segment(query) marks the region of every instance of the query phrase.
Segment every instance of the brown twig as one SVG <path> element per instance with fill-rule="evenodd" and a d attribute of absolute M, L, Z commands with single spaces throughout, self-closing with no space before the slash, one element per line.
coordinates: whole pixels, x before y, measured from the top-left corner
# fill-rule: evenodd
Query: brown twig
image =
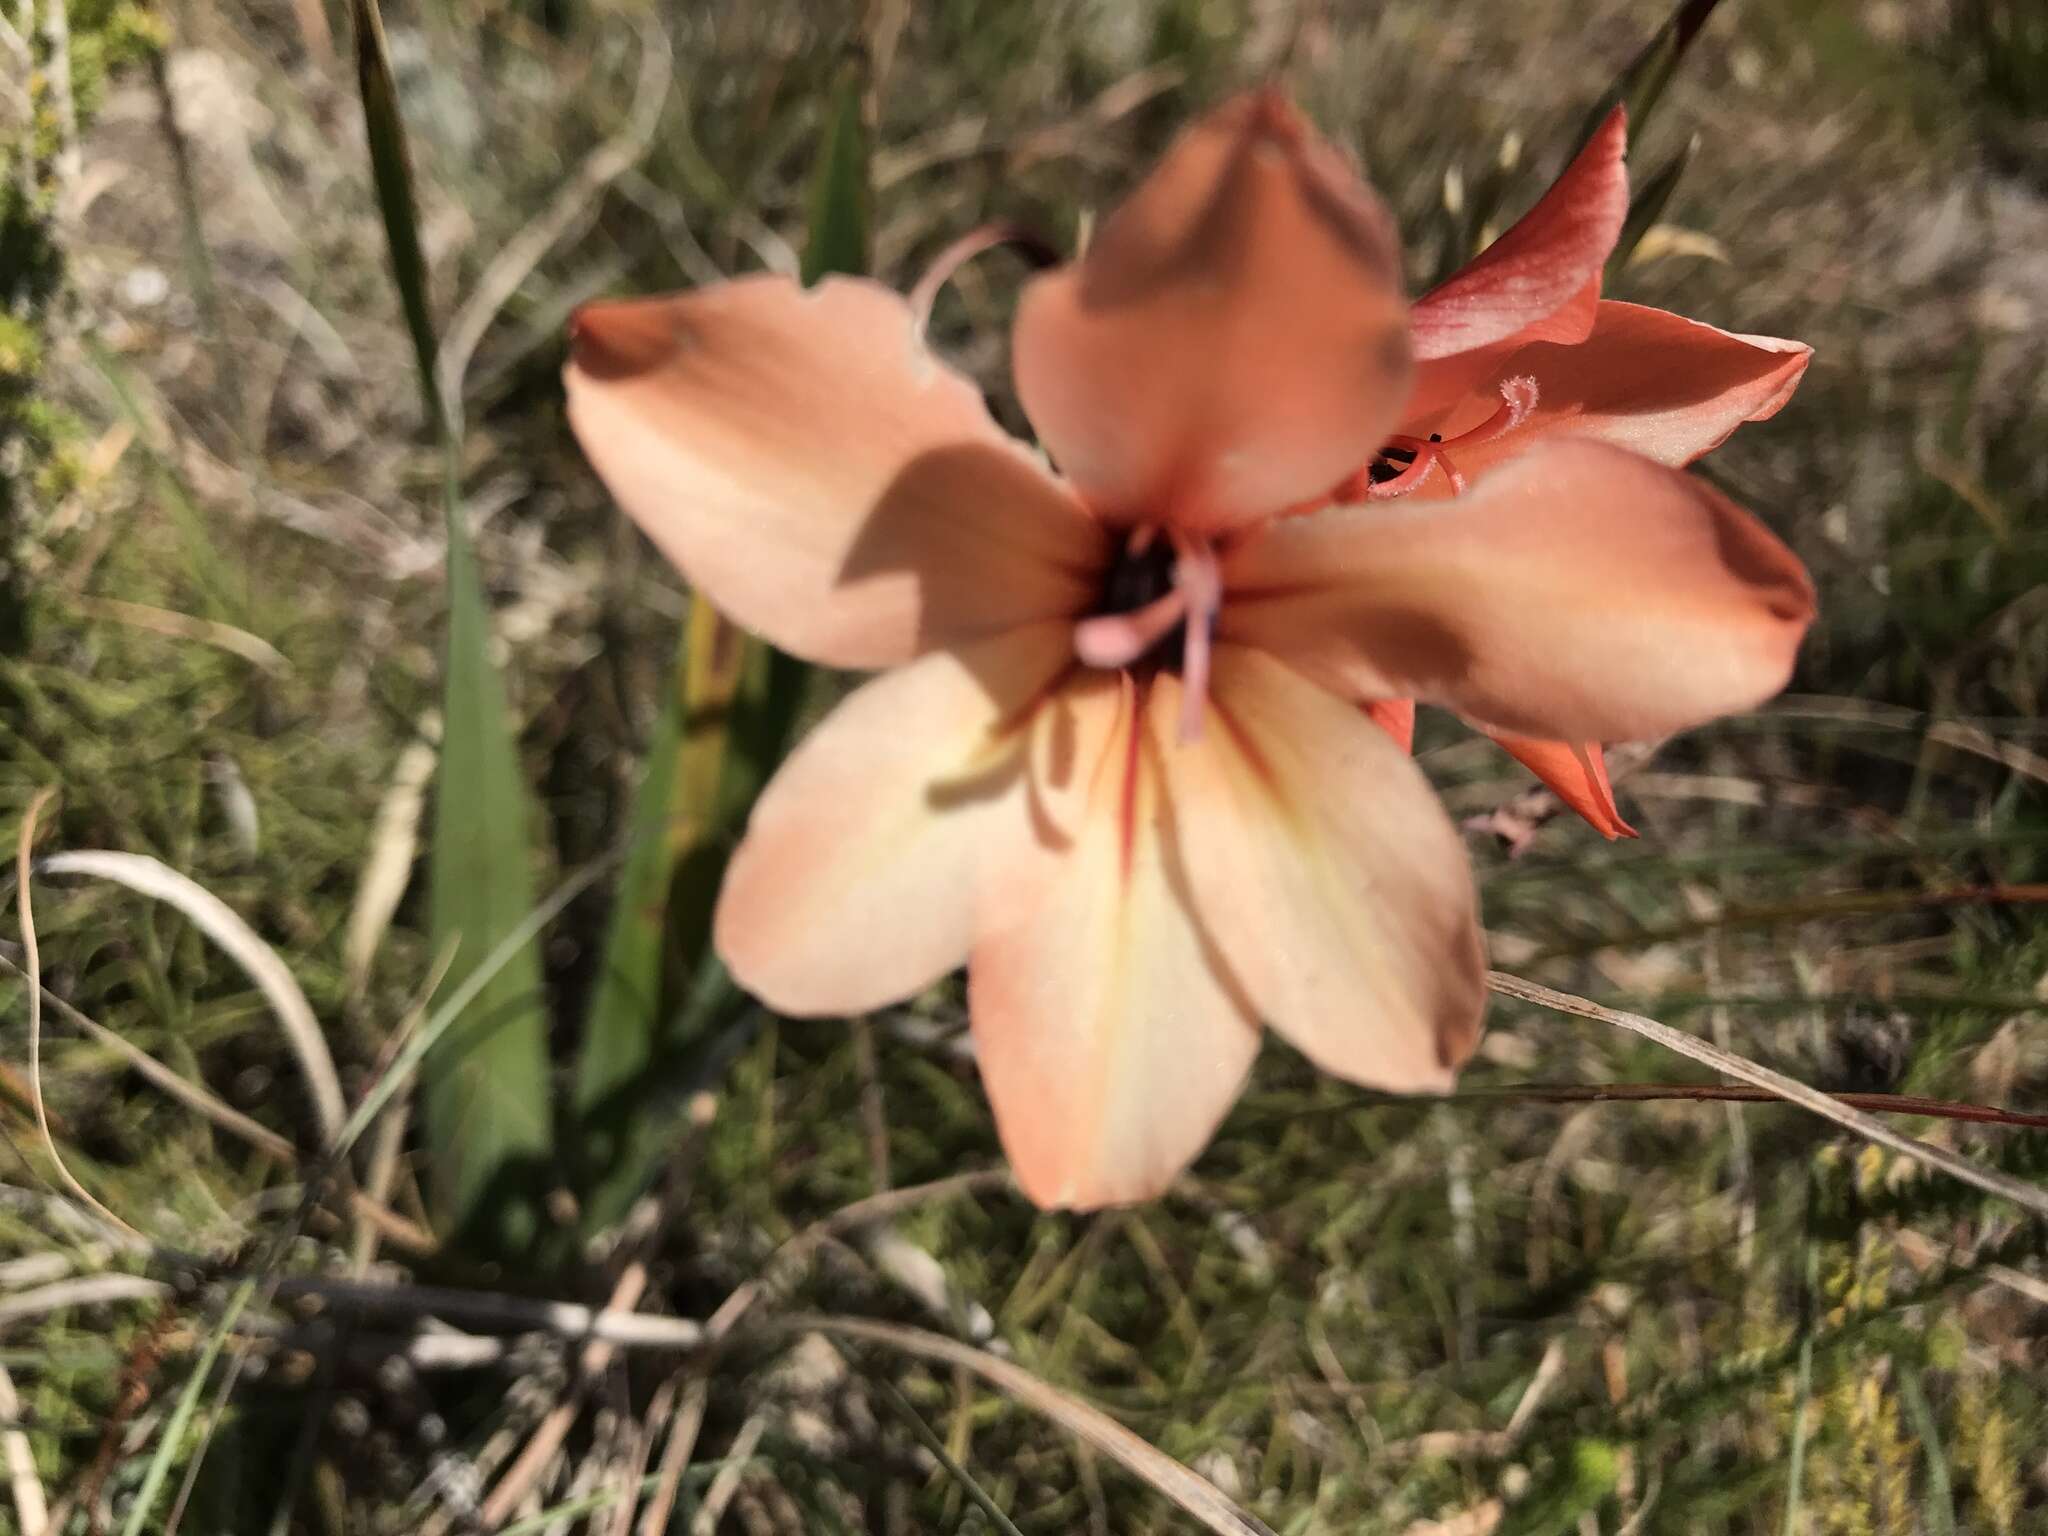
<path fill-rule="evenodd" d="M 1690 1059 L 1755 1086 L 1974 1187 L 2013 1202 L 2039 1215 L 2048 1215 L 2048 1190 L 1997 1170 L 1975 1164 L 1953 1152 L 1905 1134 L 1830 1095 L 1703 1040 L 1643 1016 L 1611 1008 L 1494 970 L 1486 974 L 1487 986 L 1497 994 L 1556 1011 L 1625 1029 Z"/>
<path fill-rule="evenodd" d="M 552 1463 L 582 1407 L 591 1386 L 610 1365 L 616 1351 L 615 1343 L 595 1336 L 584 1345 L 575 1382 L 547 1412 L 524 1447 L 480 1506 L 477 1519 L 483 1530 L 491 1530 L 504 1523 Z M 630 1314 L 638 1304 L 648 1281 L 647 1265 L 636 1261 L 625 1268 L 615 1285 L 605 1308 L 611 1314 Z"/>
<path fill-rule="evenodd" d="M 2019 883 L 1912 890 L 1844 892 L 1796 901 L 1723 909 L 1715 914 L 1661 927 L 1536 951 L 1531 962 L 1575 955 L 1588 948 L 1637 947 L 1665 943 L 1738 927 L 1757 927 L 1896 912 L 1986 906 L 2027 906 L 2048 904 L 2048 883 Z"/>
<path fill-rule="evenodd" d="M 1527 1084 L 1464 1091 L 1447 1097 L 1450 1101 L 1503 1100 L 1539 1103 L 1576 1103 L 1684 1101 L 1743 1103 L 1782 1103 L 1782 1096 L 1766 1089 L 1749 1085 L 1705 1084 L 1606 1083 L 1602 1084 Z M 2048 1115 L 1913 1095 L 1872 1092 L 1829 1092 L 1831 1098 L 1854 1109 L 1883 1113 L 1895 1113 L 2021 1128 L 2048 1129 Z"/>

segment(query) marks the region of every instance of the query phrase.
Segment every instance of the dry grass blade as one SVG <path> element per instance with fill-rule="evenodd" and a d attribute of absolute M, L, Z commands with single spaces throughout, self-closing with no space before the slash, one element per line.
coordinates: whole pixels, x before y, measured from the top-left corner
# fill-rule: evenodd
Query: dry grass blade
<path fill-rule="evenodd" d="M 0 1454 L 4 1456 L 20 1536 L 44 1536 L 49 1522 L 48 1503 L 34 1464 L 33 1454 L 26 1436 L 19 1428 L 10 1427 L 0 1433 Z M 0 1366 L 0 1421 L 17 1426 L 21 1419 L 21 1405 L 11 1377 L 4 1366 Z"/>
<path fill-rule="evenodd" d="M 267 1000 L 302 1070 L 314 1108 L 323 1145 L 332 1143 L 342 1128 L 346 1112 L 339 1079 L 320 1026 L 301 988 L 281 959 L 237 913 L 195 881 L 148 856 L 109 850 L 81 850 L 50 855 L 37 864 L 36 872 L 47 875 L 75 875 L 107 880 L 178 909 L 243 969 Z"/>
<path fill-rule="evenodd" d="M 0 1326 L 72 1307 L 96 1306 L 128 1301 L 160 1300 L 172 1294 L 168 1283 L 141 1276 L 118 1274 L 102 1274 L 66 1280 L 24 1291 L 0 1301 Z"/>
<path fill-rule="evenodd" d="M 2048 1190 L 1971 1162 L 1950 1151 L 1896 1131 L 1881 1120 L 1849 1106 L 1830 1095 L 1689 1034 L 1640 1015 L 1619 1011 L 1500 972 L 1488 971 L 1487 984 L 1495 993 L 1545 1008 L 1625 1029 L 1711 1068 L 1764 1089 L 1870 1140 L 1981 1190 L 2013 1202 L 2038 1215 L 2048 1215 Z"/>
<path fill-rule="evenodd" d="M 961 1367 L 1069 1431 L 1089 1446 L 1114 1459 L 1208 1529 L 1222 1536 L 1275 1536 L 1271 1529 L 1234 1503 L 1205 1478 L 1161 1452 L 1103 1412 L 1056 1389 L 1013 1362 L 926 1330 L 859 1318 L 798 1313 L 778 1321 L 777 1326 L 797 1331 L 815 1331 L 874 1343 L 923 1359 Z"/>
<path fill-rule="evenodd" d="M 527 1443 L 479 1508 L 478 1519 L 485 1529 L 493 1529 L 507 1521 L 554 1460 L 570 1430 L 592 1383 L 610 1366 L 616 1347 L 602 1339 L 593 1339 L 585 1345 L 578 1366 L 578 1379 L 550 1409 Z M 606 1305 L 607 1312 L 626 1314 L 638 1306 L 649 1277 L 645 1263 L 634 1262 L 622 1272 Z"/>
<path fill-rule="evenodd" d="M 65 1188 L 102 1219 L 127 1236 L 137 1237 L 141 1235 L 83 1188 L 69 1170 L 55 1146 L 42 1088 L 40 1053 L 42 998 L 40 952 L 35 929 L 31 891 L 32 846 L 40 813 L 57 792 L 54 786 L 40 790 L 24 815 L 18 838 L 15 875 L 18 915 L 28 977 L 29 1047 L 29 1078 L 31 1102 L 37 1128 L 51 1162 Z"/>
<path fill-rule="evenodd" d="M 766 1415 L 757 1411 L 742 1424 L 727 1458 L 714 1478 L 690 1527 L 691 1536 L 712 1536 L 739 1487 L 767 1425 Z"/>
<path fill-rule="evenodd" d="M 235 626 L 140 603 L 81 594 L 71 599 L 82 613 L 173 638 L 205 644 L 238 656 L 274 676 L 290 672 L 290 663 L 282 653 L 261 638 Z"/>
<path fill-rule="evenodd" d="M 280 1163 L 295 1164 L 298 1154 L 291 1142 L 182 1076 L 117 1033 L 84 1014 L 46 986 L 41 990 L 44 1003 L 55 1008 L 71 1025 L 113 1053 L 141 1077 L 231 1135 Z M 433 1235 L 384 1204 L 381 1196 L 353 1191 L 349 1196 L 351 1208 L 368 1227 L 415 1253 L 431 1252 L 435 1245 Z M 27 973 L 0 956 L 0 970 L 27 980 Z"/>

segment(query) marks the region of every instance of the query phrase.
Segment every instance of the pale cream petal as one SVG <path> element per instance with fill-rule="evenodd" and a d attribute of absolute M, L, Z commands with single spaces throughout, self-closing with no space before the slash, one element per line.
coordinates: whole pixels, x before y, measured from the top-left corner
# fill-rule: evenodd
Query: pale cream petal
<path fill-rule="evenodd" d="M 1259 652 L 1228 645 L 1216 651 L 1212 699 L 1200 737 L 1164 757 L 1172 817 L 1198 914 L 1264 1020 L 1322 1068 L 1350 1081 L 1392 1091 L 1444 1091 L 1477 1042 L 1484 999 L 1484 956 L 1471 871 L 1461 839 L 1421 771 L 1372 718 Z M 1175 679 L 1161 679 L 1162 708 L 1174 703 Z"/>
<path fill-rule="evenodd" d="M 1241 992 L 1223 971 L 1189 909 L 1160 778 L 1162 754 L 1172 752 L 1173 716 L 1122 674 L 1092 673 L 1077 678 L 1047 707 L 1064 722 L 1039 783 L 1048 827 L 1013 844 L 984 873 L 969 978 L 971 1018 L 981 1068 L 1003 1141 L 1023 1191 L 1040 1206 L 1088 1209 L 1148 1199 L 1162 1192 L 1201 1149 L 1236 1096 L 1257 1050 L 1258 1028 Z"/>
<path fill-rule="evenodd" d="M 725 876 L 714 923 L 716 948 L 739 983 L 780 1013 L 838 1016 L 866 1011 L 911 997 L 965 961 L 970 944 L 976 873 L 988 852 L 1026 822 L 1025 757 L 1030 723 L 1047 688 L 1071 665 L 1069 630 L 1053 623 L 955 651 L 934 653 L 862 685 L 793 751 L 760 798 Z"/>

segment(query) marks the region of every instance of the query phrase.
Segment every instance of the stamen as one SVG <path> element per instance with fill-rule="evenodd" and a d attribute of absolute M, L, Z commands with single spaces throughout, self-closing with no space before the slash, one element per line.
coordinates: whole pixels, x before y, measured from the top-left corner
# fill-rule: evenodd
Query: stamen
<path fill-rule="evenodd" d="M 1382 480 L 1369 476 L 1363 489 L 1365 498 L 1372 500 L 1390 499 L 1406 495 L 1420 487 L 1436 466 L 1441 456 L 1438 445 L 1434 440 L 1427 441 L 1403 435 L 1389 439 L 1388 449 L 1411 453 L 1412 457 L 1406 467 L 1387 479 Z"/>
<path fill-rule="evenodd" d="M 1476 445 L 1491 441 L 1519 427 L 1535 409 L 1539 393 L 1536 380 L 1530 376 L 1518 376 L 1502 381 L 1498 387 L 1503 401 L 1493 415 L 1484 422 L 1450 440 L 1443 446 Z"/>
<path fill-rule="evenodd" d="M 1075 655 L 1085 665 L 1106 670 L 1126 667 L 1145 654 L 1188 615 L 1187 593 L 1178 587 L 1138 609 L 1124 613 L 1095 616 L 1078 622 L 1074 634 Z"/>
<path fill-rule="evenodd" d="M 1185 601 L 1186 619 L 1182 671 L 1182 703 L 1178 734 L 1183 745 L 1200 738 L 1210 684 L 1212 632 L 1222 599 L 1222 584 L 1215 550 L 1206 540 L 1176 539 L 1178 557 L 1174 572 L 1175 587 Z"/>
<path fill-rule="evenodd" d="M 945 247 L 933 260 L 907 298 L 919 335 L 926 330 L 932 308 L 941 289 L 963 266 L 981 254 L 1002 244 L 1020 245 L 1022 255 L 1034 267 L 1042 268 L 1057 265 L 1062 258 L 1058 250 L 1045 238 L 1019 224 L 997 220 L 967 232 Z"/>
<path fill-rule="evenodd" d="M 1462 495 L 1469 483 L 1445 450 L 1464 445 L 1476 446 L 1492 441 L 1520 427 L 1536 409 L 1540 391 L 1534 376 L 1516 376 L 1502 381 L 1498 387 L 1503 402 L 1486 421 L 1448 440 L 1435 433 L 1426 441 L 1407 435 L 1392 436 L 1373 462 L 1339 488 L 1338 497 L 1359 496 L 1369 500 L 1397 498 L 1415 491 L 1426 481 L 1433 468 L 1441 465 L 1454 495 Z M 1406 467 L 1383 475 L 1375 471 L 1392 471 L 1392 459 L 1398 455 L 1408 456 Z"/>

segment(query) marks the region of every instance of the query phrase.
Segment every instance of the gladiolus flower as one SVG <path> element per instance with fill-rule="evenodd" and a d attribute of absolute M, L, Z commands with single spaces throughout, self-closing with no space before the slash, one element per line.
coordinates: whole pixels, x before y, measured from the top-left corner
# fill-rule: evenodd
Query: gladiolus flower
<path fill-rule="evenodd" d="M 1608 441 L 1675 468 L 1689 464 L 1726 440 L 1740 424 L 1771 418 L 1791 398 L 1811 358 L 1811 348 L 1795 341 L 1726 332 L 1664 311 L 1600 298 L 1601 279 L 1628 213 L 1624 112 L 1616 107 L 1536 206 L 1473 261 L 1416 302 L 1409 316 L 1417 361 L 1416 385 L 1397 429 L 1379 454 L 1338 490 L 1336 500 L 1452 497 L 1475 479 L 1557 432 Z M 1561 742 L 1495 732 L 1495 739 L 1607 838 L 1636 836 L 1615 805 L 1600 742 Z M 1413 736 L 1413 701 L 1382 701 L 1372 712 L 1405 749 Z"/>
<path fill-rule="evenodd" d="M 573 428 L 616 499 L 709 601 L 785 650 L 827 666 L 888 669 L 856 690 L 795 750 L 757 803 L 720 895 L 714 942 L 737 980 L 778 1011 L 804 1016 L 860 1013 L 909 999 L 965 962 L 972 1032 L 1000 1134 L 1025 1192 L 1041 1205 L 1092 1208 L 1156 1195 L 1199 1150 L 1235 1097 L 1268 1023 L 1326 1071 L 1397 1092 L 1444 1090 L 1477 1041 L 1484 967 L 1471 872 L 1457 833 L 1419 771 L 1358 704 L 1419 697 L 1498 729 L 1580 741 L 1655 735 L 1754 704 L 1783 686 L 1813 603 L 1805 572 L 1769 532 L 1706 485 L 1613 444 L 1556 435 L 1518 454 L 1454 501 L 1379 502 L 1284 518 L 1373 456 L 1403 419 L 1411 352 L 1391 224 L 1374 196 L 1276 94 L 1234 99 L 1187 130 L 1077 263 L 1033 281 L 1020 306 L 1013 346 L 1019 395 L 1058 471 L 998 429 L 975 387 L 926 350 L 906 302 L 871 281 L 745 278 L 679 296 L 593 305 L 578 315 L 567 384 Z"/>

